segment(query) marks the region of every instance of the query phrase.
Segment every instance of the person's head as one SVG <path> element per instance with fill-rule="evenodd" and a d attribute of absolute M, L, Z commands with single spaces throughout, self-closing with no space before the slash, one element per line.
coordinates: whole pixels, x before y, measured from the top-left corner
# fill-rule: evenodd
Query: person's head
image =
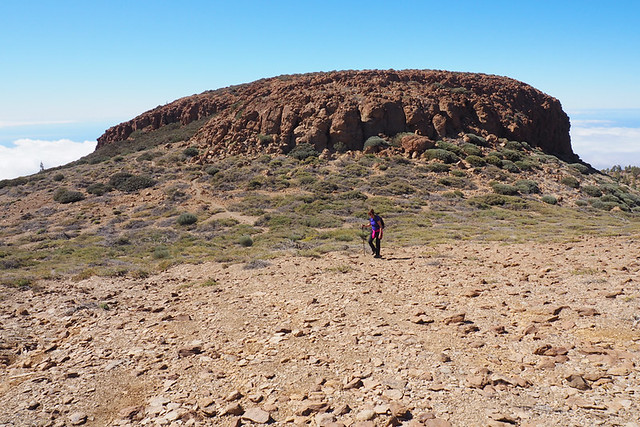
<path fill-rule="evenodd" d="M 369 217 L 373 218 L 375 215 L 375 213 L 373 209 L 369 209 L 371 210 L 368 213 Z"/>

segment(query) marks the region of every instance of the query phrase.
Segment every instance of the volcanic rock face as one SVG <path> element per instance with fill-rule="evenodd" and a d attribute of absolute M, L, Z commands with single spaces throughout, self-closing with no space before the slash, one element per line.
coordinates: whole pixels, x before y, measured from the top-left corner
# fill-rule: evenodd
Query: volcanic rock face
<path fill-rule="evenodd" d="M 490 75 L 427 70 L 375 71 L 351 71 L 282 76 L 183 98 L 145 113 L 132 120 L 109 129 L 98 140 L 98 148 L 115 141 L 125 140 L 135 130 L 149 131 L 177 121 L 184 125 L 203 118 L 212 117 L 196 132 L 191 141 L 207 151 L 206 158 L 243 153 L 286 153 L 298 144 L 310 143 L 318 150 L 362 150 L 365 141 L 372 136 L 392 137 L 401 133 L 414 133 L 427 139 L 404 141 L 405 150 L 418 150 L 429 145 L 427 141 L 469 133 L 528 142 L 548 153 L 565 156 L 573 155 L 569 134 L 569 120 L 558 101 L 528 85 L 508 78 Z"/>

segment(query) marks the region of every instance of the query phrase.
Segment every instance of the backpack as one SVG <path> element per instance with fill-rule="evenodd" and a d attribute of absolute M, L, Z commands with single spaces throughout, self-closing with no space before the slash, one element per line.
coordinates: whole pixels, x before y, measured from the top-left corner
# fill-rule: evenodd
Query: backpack
<path fill-rule="evenodd" d="M 379 216 L 378 217 L 382 230 L 383 229 L 385 228 L 385 224 L 383 218 Z"/>

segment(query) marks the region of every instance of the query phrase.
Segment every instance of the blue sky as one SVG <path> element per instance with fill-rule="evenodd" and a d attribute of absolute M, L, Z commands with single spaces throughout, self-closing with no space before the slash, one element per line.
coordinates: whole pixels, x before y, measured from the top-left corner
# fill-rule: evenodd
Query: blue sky
<path fill-rule="evenodd" d="M 12 170 L 16 157 L 41 157 L 47 153 L 46 141 L 59 141 L 55 153 L 68 151 L 71 161 L 85 153 L 106 128 L 175 99 L 203 91 L 282 74 L 349 69 L 439 69 L 505 75 L 527 83 L 559 99 L 572 118 L 573 149 L 586 161 L 601 167 L 597 162 L 617 159 L 596 154 L 592 160 L 590 150 L 608 148 L 625 153 L 620 159 L 640 162 L 640 145 L 635 132 L 640 126 L 640 29 L 640 1 L 611 1 L 605 7 L 601 1 L 400 1 L 233 1 L 33 1 L 25 0 L 0 4 L 0 179 L 38 170 Z M 41 160 L 49 168 L 48 159 L 31 159 L 38 166 Z M 598 129 L 573 135 L 575 129 Z M 583 152 L 580 137 L 588 141 Z M 606 133 L 609 128 L 619 129 L 612 135 Z M 625 141 L 624 151 L 615 142 Z"/>

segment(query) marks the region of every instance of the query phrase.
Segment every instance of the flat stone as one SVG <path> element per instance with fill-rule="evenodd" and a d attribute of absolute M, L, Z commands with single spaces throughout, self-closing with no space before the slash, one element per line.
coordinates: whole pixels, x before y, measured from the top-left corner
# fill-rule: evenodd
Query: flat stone
<path fill-rule="evenodd" d="M 448 421 L 443 419 L 437 418 L 432 418 L 434 419 L 429 419 L 424 422 L 424 426 L 427 427 L 452 427 L 452 424 Z"/>
<path fill-rule="evenodd" d="M 81 412 L 75 412 L 69 415 L 69 420 L 72 425 L 81 425 L 87 422 L 87 416 L 85 413 Z"/>
<path fill-rule="evenodd" d="M 257 423 L 263 424 L 269 422 L 270 418 L 270 414 L 262 409 L 258 407 L 249 408 L 242 416 L 242 419 L 251 421 Z"/>
<path fill-rule="evenodd" d="M 242 406 L 238 403 L 232 403 L 223 409 L 221 415 L 236 415 L 238 416 L 243 414 L 244 410 Z"/>
<path fill-rule="evenodd" d="M 581 390 L 587 390 L 591 388 L 582 376 L 575 374 L 573 374 L 566 378 L 566 379 L 569 385 L 574 388 Z"/>
<path fill-rule="evenodd" d="M 401 390 L 393 389 L 388 389 L 390 390 L 386 390 L 383 392 L 383 396 L 391 400 L 401 400 L 404 394 Z"/>
<path fill-rule="evenodd" d="M 373 420 L 376 416 L 376 412 L 372 409 L 365 409 L 361 411 L 356 415 L 356 420 L 361 421 L 368 421 Z"/>

